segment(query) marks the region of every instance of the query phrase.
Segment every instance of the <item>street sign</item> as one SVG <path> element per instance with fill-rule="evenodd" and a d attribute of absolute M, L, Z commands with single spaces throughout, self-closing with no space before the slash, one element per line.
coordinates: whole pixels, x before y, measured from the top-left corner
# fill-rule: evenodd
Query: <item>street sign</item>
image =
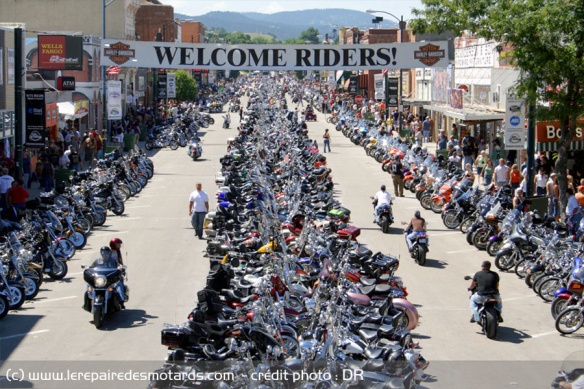
<path fill-rule="evenodd" d="M 357 104 L 361 104 L 363 101 L 363 96 L 359 95 L 356 95 L 355 97 L 355 101 Z"/>

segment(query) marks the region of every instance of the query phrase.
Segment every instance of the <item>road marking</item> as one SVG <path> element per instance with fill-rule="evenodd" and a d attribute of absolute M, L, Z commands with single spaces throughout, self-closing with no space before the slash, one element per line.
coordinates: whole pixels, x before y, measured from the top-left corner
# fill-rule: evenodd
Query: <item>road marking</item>
<path fill-rule="evenodd" d="M 118 232 L 113 232 L 100 234 L 92 235 L 92 237 L 100 237 L 112 235 L 121 234 L 126 234 L 130 232 L 128 231 L 120 231 Z"/>
<path fill-rule="evenodd" d="M 42 303 L 58 301 L 62 300 L 66 300 L 76 298 L 79 296 L 69 296 L 67 297 L 57 298 L 53 299 L 41 300 L 37 301 L 33 300 L 30 302 L 36 304 Z"/>
<path fill-rule="evenodd" d="M 128 217 L 130 218 L 124 217 L 122 217 L 118 219 L 116 217 L 116 221 L 124 221 L 135 220 L 142 219 L 142 217 Z"/>
<path fill-rule="evenodd" d="M 432 234 L 431 237 L 444 236 L 458 234 L 460 235 L 461 234 L 460 231 L 450 231 L 452 232 L 447 232 L 439 234 Z"/>
<path fill-rule="evenodd" d="M 166 186 L 157 186 L 151 187 L 153 186 L 148 186 L 149 189 L 153 189 L 166 188 Z"/>
<path fill-rule="evenodd" d="M 530 298 L 538 297 L 538 295 L 534 294 L 532 295 L 527 295 L 519 297 L 509 298 L 504 299 L 504 301 L 510 301 L 523 299 Z"/>
<path fill-rule="evenodd" d="M 139 206 L 135 206 L 125 207 L 125 209 L 131 209 L 140 208 L 151 207 L 151 205 L 143 205 Z"/>
<path fill-rule="evenodd" d="M 538 334 L 532 336 L 532 338 L 538 338 L 554 334 L 558 334 L 558 331 L 549 331 L 551 332 L 547 332 Z"/>
<path fill-rule="evenodd" d="M 68 271 L 67 275 L 77 275 L 85 273 L 83 271 L 81 272 L 69 273 Z"/>
<path fill-rule="evenodd" d="M 39 330 L 37 331 L 13 335 L 0 338 L 0 340 L 4 340 L 14 338 L 20 337 L 24 337 L 29 335 L 33 335 L 41 333 L 49 332 L 51 330 L 45 329 L 47 330 Z"/>
<path fill-rule="evenodd" d="M 446 254 L 462 253 L 465 252 L 475 252 L 479 251 L 478 249 L 474 248 L 472 249 L 471 249 L 455 251 L 446 252 Z"/>

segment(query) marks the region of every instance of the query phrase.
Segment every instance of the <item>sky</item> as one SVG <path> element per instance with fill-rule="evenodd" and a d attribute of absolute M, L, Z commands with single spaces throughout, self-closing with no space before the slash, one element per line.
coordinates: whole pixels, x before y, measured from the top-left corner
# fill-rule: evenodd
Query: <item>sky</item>
<path fill-rule="evenodd" d="M 265 13 L 269 14 L 284 11 L 290 11 L 312 9 L 341 8 L 363 11 L 370 9 L 393 13 L 397 18 L 403 15 L 405 20 L 411 19 L 411 8 L 416 7 L 421 8 L 421 0 L 314 0 L 310 1 L 300 0 L 284 0 L 274 1 L 266 0 L 262 1 L 256 0 L 168 0 L 160 0 L 160 2 L 166 5 L 172 5 L 175 12 L 192 16 L 202 15 L 214 11 L 253 12 Z"/>

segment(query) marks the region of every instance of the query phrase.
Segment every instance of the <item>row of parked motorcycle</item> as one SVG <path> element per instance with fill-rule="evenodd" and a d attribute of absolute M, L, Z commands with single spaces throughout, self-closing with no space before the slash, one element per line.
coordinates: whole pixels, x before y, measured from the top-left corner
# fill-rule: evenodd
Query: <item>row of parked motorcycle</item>
<path fill-rule="evenodd" d="M 402 160 L 405 189 L 415 194 L 422 207 L 440 214 L 444 225 L 450 229 L 458 229 L 466 235 L 466 241 L 480 250 L 484 250 L 492 257 L 497 268 L 502 271 L 512 271 L 546 302 L 550 303 L 556 329 L 563 334 L 570 334 L 579 330 L 584 324 L 584 303 L 582 297 L 584 289 L 584 272 L 581 259 L 583 254 L 581 239 L 584 234 L 584 222 L 580 226 L 576 236 L 569 235 L 567 225 L 528 210 L 529 203 L 513 205 L 513 192 L 510 186 L 497 187 L 490 185 L 482 189 L 456 165 L 448 164 L 442 159 L 429 154 L 420 147 L 412 147 L 395 138 L 381 133 L 369 124 L 353 119 L 348 115 L 338 115 L 340 119 L 337 128 L 345 133 L 355 143 L 364 146 L 367 153 L 381 163 L 383 171 L 388 171 L 396 155 Z"/>
<path fill-rule="evenodd" d="M 85 248 L 88 236 L 92 229 L 104 225 L 110 212 L 116 215 L 121 215 L 125 212 L 124 201 L 141 191 L 153 174 L 153 164 L 143 153 L 136 153 L 125 156 L 118 152 L 114 152 L 97 161 L 97 166 L 94 170 L 73 174 L 70 185 L 60 194 L 54 191 L 40 194 L 39 198 L 29 201 L 19 215 L 19 223 L 0 220 L 0 240 L 2 267 L 0 273 L 0 319 L 6 316 L 10 310 L 20 308 L 26 300 L 31 300 L 36 297 L 46 276 L 54 280 L 62 280 L 68 274 L 68 262 L 75 255 L 76 251 Z"/>
<path fill-rule="evenodd" d="M 411 331 L 417 327 L 419 316 L 413 304 L 407 300 L 407 290 L 402 279 L 396 275 L 400 261 L 394 256 L 373 252 L 357 242 L 361 229 L 350 224 L 351 213 L 331 195 L 334 184 L 325 157 L 311 149 L 306 130 L 286 117 L 286 112 L 273 108 L 251 110 L 237 137 L 229 139 L 227 153 L 221 160 L 221 170 L 215 178 L 218 185 L 216 210 L 207 215 L 205 230 L 208 242 L 205 252 L 210 264 L 206 287 L 197 293 L 198 302 L 184 324 L 168 326 L 161 331 L 161 343 L 171 351 L 159 373 L 181 373 L 151 383 L 150 388 L 223 387 L 238 388 L 259 387 L 308 388 L 327 387 L 351 384 L 363 388 L 414 388 L 425 378 L 424 371 L 428 365 L 413 342 Z M 249 97 L 266 101 L 281 94 L 281 86 L 266 82 Z M 221 382 L 216 382 L 217 373 L 221 374 Z"/>

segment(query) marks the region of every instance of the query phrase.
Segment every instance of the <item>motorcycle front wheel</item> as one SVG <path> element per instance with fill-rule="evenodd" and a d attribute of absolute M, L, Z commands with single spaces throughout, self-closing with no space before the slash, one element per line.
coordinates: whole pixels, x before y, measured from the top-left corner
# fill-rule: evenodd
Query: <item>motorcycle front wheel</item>
<path fill-rule="evenodd" d="M 514 252 L 505 252 L 503 253 L 497 254 L 495 258 L 495 265 L 499 270 L 506 271 L 510 270 L 515 264 L 516 258 L 516 253 Z"/>
<path fill-rule="evenodd" d="M 60 280 L 64 278 L 67 274 L 68 270 L 68 266 L 66 262 L 58 260 L 54 260 L 52 265 L 48 273 L 49 277 L 55 280 Z"/>
<path fill-rule="evenodd" d="M 486 247 L 486 252 L 491 256 L 495 256 L 501 247 L 502 241 L 501 239 L 496 239 L 498 240 L 489 241 L 489 242 Z"/>
<path fill-rule="evenodd" d="M 553 317 L 555 321 L 559 315 L 568 307 L 568 302 L 569 300 L 562 298 L 556 297 L 553 301 L 551 305 L 551 311 L 552 317 Z"/>
<path fill-rule="evenodd" d="M 473 217 L 469 217 L 465 219 L 464 218 L 459 227 L 462 233 L 466 234 L 471 226 L 473 225 L 476 219 Z"/>
<path fill-rule="evenodd" d="M 112 205 L 111 211 L 116 215 L 119 216 L 123 214 L 125 210 L 125 207 L 123 203 L 118 203 L 114 202 Z"/>
<path fill-rule="evenodd" d="M 24 288 L 20 286 L 9 285 L 10 292 L 10 296 L 7 296 L 9 304 L 9 308 L 12 309 L 18 309 L 24 304 L 25 300 L 25 295 Z"/>
<path fill-rule="evenodd" d="M 98 328 L 98 329 L 102 326 L 103 322 L 103 317 L 102 313 L 103 311 L 103 307 L 104 306 L 100 305 L 98 306 L 94 306 L 93 309 L 93 322 L 96 328 Z"/>
<path fill-rule="evenodd" d="M 5 295 L 0 295 L 0 320 L 4 318 L 7 315 L 10 308 L 9 309 L 10 306 L 8 300 Z"/>
<path fill-rule="evenodd" d="M 423 208 L 427 210 L 430 210 L 433 203 L 433 201 L 430 195 L 423 195 L 420 199 L 420 203 Z"/>
<path fill-rule="evenodd" d="M 444 215 L 443 222 L 446 227 L 450 229 L 455 229 L 459 227 L 461 222 L 461 221 L 457 216 L 457 214 L 455 210 L 450 210 L 443 214 Z"/>
<path fill-rule="evenodd" d="M 214 123 L 215 125 L 215 121 L 214 118 L 211 117 L 209 120 L 209 124 L 213 125 Z"/>
<path fill-rule="evenodd" d="M 489 231 L 485 229 L 486 230 L 479 230 L 473 235 L 473 239 L 472 242 L 475 247 L 480 250 L 485 250 L 490 238 Z"/>
<path fill-rule="evenodd" d="M 178 149 L 179 146 L 177 141 L 173 140 L 171 140 L 169 144 L 169 145 L 171 149 L 171 150 L 175 150 Z"/>
<path fill-rule="evenodd" d="M 555 322 L 555 326 L 558 331 L 563 334 L 571 334 L 577 331 L 581 328 L 584 323 L 584 316 L 581 311 L 579 307 L 569 307 L 559 314 Z"/>
<path fill-rule="evenodd" d="M 150 151 L 151 150 L 154 148 L 153 142 L 151 141 L 146 141 L 145 146 L 146 150 Z"/>
<path fill-rule="evenodd" d="M 87 242 L 87 237 L 83 233 L 75 231 L 72 235 L 70 235 L 68 239 L 72 242 L 76 249 L 83 249 L 85 246 Z"/>

